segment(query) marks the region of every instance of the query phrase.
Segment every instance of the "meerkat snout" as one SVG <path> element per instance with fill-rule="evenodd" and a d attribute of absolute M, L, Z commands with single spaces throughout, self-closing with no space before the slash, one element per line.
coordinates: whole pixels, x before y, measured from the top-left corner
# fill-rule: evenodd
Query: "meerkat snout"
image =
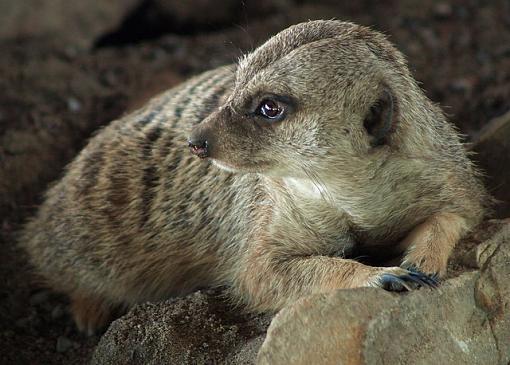
<path fill-rule="evenodd" d="M 191 139 L 189 140 L 188 141 L 188 146 L 190 149 L 191 153 L 201 158 L 206 158 L 209 156 L 208 147 L 208 141 L 203 139 Z"/>
<path fill-rule="evenodd" d="M 255 93 L 234 93 L 227 102 L 193 128 L 189 139 L 191 152 L 200 157 L 210 157 L 216 165 L 229 171 L 260 172 L 266 171 L 278 165 L 279 160 L 277 156 L 279 150 L 287 149 L 292 146 L 287 143 L 278 143 L 278 134 L 282 134 L 282 130 L 289 129 L 282 124 L 292 115 L 295 109 L 296 102 L 292 96 L 274 93 L 272 85 L 268 85 L 266 91 Z M 207 141 L 207 149 L 203 148 L 204 141 Z"/>
<path fill-rule="evenodd" d="M 188 147 L 190 148 L 190 152 L 202 159 L 209 158 L 213 158 L 217 157 L 218 146 L 216 135 L 221 128 L 231 116 L 231 111 L 229 107 L 225 106 L 221 106 L 216 111 L 212 113 L 199 124 L 193 128 L 188 138 Z"/>

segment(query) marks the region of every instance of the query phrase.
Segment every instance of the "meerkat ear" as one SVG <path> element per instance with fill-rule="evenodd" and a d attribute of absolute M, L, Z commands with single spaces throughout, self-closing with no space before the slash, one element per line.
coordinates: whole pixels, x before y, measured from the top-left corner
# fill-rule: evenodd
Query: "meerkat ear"
<path fill-rule="evenodd" d="M 380 96 L 374 104 L 370 108 L 364 120 L 363 124 L 371 139 L 370 143 L 374 147 L 386 144 L 388 142 L 388 138 L 390 134 L 394 129 L 397 114 L 396 111 L 396 102 L 392 92 L 388 87 L 384 87 Z"/>

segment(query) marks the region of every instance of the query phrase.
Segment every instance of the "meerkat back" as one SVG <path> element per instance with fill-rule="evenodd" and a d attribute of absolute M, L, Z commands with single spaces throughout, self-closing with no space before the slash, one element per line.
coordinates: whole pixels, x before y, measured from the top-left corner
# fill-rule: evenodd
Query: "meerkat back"
<path fill-rule="evenodd" d="M 233 66 L 228 66 L 207 72 L 153 99 L 143 108 L 121 119 L 115 121 L 98 132 L 76 158 L 66 169 L 64 176 L 46 193 L 46 197 L 37 214 L 26 226 L 19 242 L 27 250 L 31 262 L 44 282 L 56 290 L 70 295 L 77 324 L 81 330 L 90 332 L 106 323 L 112 306 L 159 299 L 187 292 L 207 281 L 207 270 L 203 270 L 204 264 L 212 259 L 206 255 L 195 255 L 196 251 L 185 244 L 193 234 L 204 241 L 209 232 L 197 229 L 192 223 L 201 209 L 190 204 L 191 194 L 204 195 L 204 189 L 215 191 L 213 180 L 218 184 L 225 184 L 230 178 L 228 173 L 214 171 L 211 178 L 209 167 L 196 160 L 187 150 L 187 136 L 190 130 L 215 108 L 233 82 Z M 230 199 L 218 189 L 215 199 L 210 199 L 208 204 L 221 206 Z M 169 235 L 180 241 L 177 246 L 164 242 Z M 168 258 L 175 258 L 169 267 Z M 167 236 L 159 234 L 163 230 L 167 231 Z"/>

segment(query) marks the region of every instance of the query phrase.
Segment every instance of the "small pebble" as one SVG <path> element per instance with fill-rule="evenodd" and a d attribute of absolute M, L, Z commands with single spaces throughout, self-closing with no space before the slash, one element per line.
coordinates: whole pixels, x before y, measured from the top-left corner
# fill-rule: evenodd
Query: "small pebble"
<path fill-rule="evenodd" d="M 81 103 L 76 98 L 72 97 L 71 97 L 67 99 L 67 103 L 68 109 L 72 112 L 77 112 L 81 110 Z"/>
<path fill-rule="evenodd" d="M 68 351 L 72 346 L 73 348 L 74 344 L 71 340 L 64 336 L 59 336 L 57 340 L 56 349 L 57 352 L 62 353 Z"/>

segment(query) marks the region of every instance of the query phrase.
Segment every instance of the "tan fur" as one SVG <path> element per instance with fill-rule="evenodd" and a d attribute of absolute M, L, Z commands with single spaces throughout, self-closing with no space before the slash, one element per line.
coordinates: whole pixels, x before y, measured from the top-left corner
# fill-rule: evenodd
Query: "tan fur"
<path fill-rule="evenodd" d="M 306 294 L 365 286 L 383 286 L 391 290 L 426 285 L 407 270 L 413 266 L 429 275 L 444 275 L 446 261 L 456 241 L 482 219 L 486 194 L 455 130 L 448 124 L 440 110 L 427 99 L 409 73 L 403 56 L 380 34 L 364 27 L 337 21 L 315 21 L 296 25 L 278 34 L 233 66 L 227 66 L 201 75 L 153 99 L 147 106 L 101 130 L 68 168 L 64 177 L 49 192 L 36 217 L 27 225 L 21 243 L 28 251 L 34 265 L 54 289 L 70 294 L 87 292 L 90 299 L 73 300 L 74 315 L 81 327 L 98 326 L 105 316 L 93 314 L 87 308 L 102 308 L 163 299 L 207 286 L 228 286 L 232 297 L 255 310 L 274 311 Z M 286 119 L 272 123 L 253 113 L 266 95 L 278 95 L 288 100 Z M 410 247 L 401 267 L 373 267 L 354 261 L 356 252 L 372 252 L 378 257 Z M 207 141 L 209 160 L 203 161 L 191 155 L 186 147 L 188 138 Z M 373 121 L 390 121 L 386 130 Z"/>
<path fill-rule="evenodd" d="M 466 224 L 465 219 L 456 214 L 444 213 L 440 213 L 429 218 L 423 223 L 414 228 L 408 236 L 403 241 L 401 245 L 406 248 L 406 253 L 402 266 L 417 267 L 425 272 L 438 274 L 442 278 L 446 273 L 448 259 L 455 245 L 458 241 L 466 232 Z"/>
<path fill-rule="evenodd" d="M 71 309 L 78 330 L 92 336 L 98 328 L 104 328 L 111 319 L 112 307 L 107 304 L 107 301 L 89 294 L 83 293 L 75 293 L 71 295 Z"/>

